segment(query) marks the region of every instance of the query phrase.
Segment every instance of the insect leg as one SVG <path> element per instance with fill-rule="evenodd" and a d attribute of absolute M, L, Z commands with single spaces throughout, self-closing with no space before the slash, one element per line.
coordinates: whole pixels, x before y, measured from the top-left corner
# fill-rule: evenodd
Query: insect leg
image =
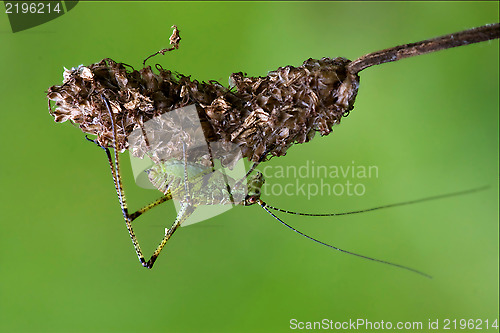
<path fill-rule="evenodd" d="M 237 182 L 234 187 L 236 189 L 238 189 L 242 184 L 250 175 L 256 168 L 265 158 L 270 150 L 268 149 L 261 154 L 257 162 L 254 162 L 244 177 Z"/>
<path fill-rule="evenodd" d="M 101 97 L 105 104 L 109 114 L 113 130 L 114 164 L 113 162 L 108 148 L 104 148 L 106 152 L 115 184 L 115 188 L 119 199 L 120 205 L 122 212 L 126 225 L 128 231 L 137 255 L 142 265 L 146 267 L 146 262 L 141 250 L 139 243 L 136 237 L 131 224 L 132 220 L 128 212 L 128 208 L 126 203 L 125 194 L 123 189 L 120 171 L 119 160 L 119 155 L 118 151 L 116 147 L 116 130 L 115 119 L 108 100 L 102 93 Z"/>
<path fill-rule="evenodd" d="M 132 228 L 131 223 L 133 221 L 142 214 L 166 201 L 172 199 L 171 193 L 168 194 L 147 205 L 131 214 L 128 214 L 126 207 L 122 207 L 122 211 L 125 211 L 124 218 L 131 238 L 138 257 L 143 266 L 151 269 L 155 261 L 165 244 L 179 226 L 191 215 L 195 208 L 190 208 L 181 206 L 181 209 L 175 222 L 166 233 L 162 241 L 148 262 L 146 262 L 139 245 L 139 243 Z M 100 146 L 107 153 L 108 160 L 117 192 L 118 194 L 118 183 L 116 175 L 120 178 L 120 174 L 115 172 L 114 164 L 109 149 L 104 147 Z M 86 138 L 87 140 L 95 142 L 87 137 Z M 122 204 L 121 200 L 119 204 Z"/>
<path fill-rule="evenodd" d="M 172 199 L 172 196 L 169 192 L 168 194 L 145 206 L 133 213 L 129 215 L 130 220 L 133 221 L 144 213 L 157 206 L 167 201 Z M 92 140 L 86 136 L 85 137 L 87 140 L 94 143 L 104 150 L 106 153 L 112 174 L 113 180 L 115 184 L 115 188 L 118 194 L 118 190 L 116 187 L 116 183 L 114 166 L 112 158 L 110 152 L 108 148 L 102 146 L 94 140 Z"/>
<path fill-rule="evenodd" d="M 174 223 L 172 224 L 171 228 L 167 230 L 163 239 L 149 260 L 146 262 L 138 241 L 131 224 L 135 219 L 147 211 L 157 206 L 166 201 L 172 199 L 172 195 L 169 193 L 163 197 L 129 215 L 125 194 L 122 183 L 120 168 L 119 152 L 116 148 L 116 122 L 107 98 L 101 93 L 101 98 L 106 106 L 110 119 L 113 130 L 113 137 L 114 159 L 112 157 L 109 148 L 100 146 L 106 153 L 110 167 L 123 216 L 136 253 L 141 263 L 144 267 L 151 268 L 156 260 L 163 247 L 178 227 L 191 215 L 195 208 L 187 202 L 181 204 L 181 208 Z M 185 171 L 185 182 L 187 187 L 187 171 Z M 90 141 L 97 142 L 85 137 Z M 186 169 L 186 160 L 185 167 Z"/>
<path fill-rule="evenodd" d="M 248 171 L 245 175 L 244 177 L 243 177 L 235 183 L 234 190 L 237 190 L 256 168 L 260 163 L 260 161 L 258 162 L 254 162 Z"/>
<path fill-rule="evenodd" d="M 166 243 L 177 229 L 194 211 L 195 207 L 186 202 L 182 202 L 180 208 L 180 209 L 176 218 L 170 229 L 166 230 L 165 235 L 163 239 L 156 249 L 151 257 L 148 261 L 144 266 L 150 269 L 152 268 L 158 256 Z"/>
<path fill-rule="evenodd" d="M 172 199 L 172 197 L 171 193 L 168 193 L 168 194 L 147 205 L 142 208 L 131 214 L 129 214 L 131 221 L 133 221 L 138 217 L 144 213 L 157 206 L 167 201 Z"/>
<path fill-rule="evenodd" d="M 175 221 L 170 228 L 166 230 L 165 235 L 163 239 L 156 249 L 151 257 L 146 264 L 145 268 L 146 267 L 150 269 L 152 268 L 158 256 L 166 243 L 177 229 L 194 211 L 196 207 L 191 204 L 191 196 L 189 182 L 188 177 L 187 164 L 187 160 L 186 145 L 183 141 L 183 152 L 184 174 L 184 183 L 185 197 L 183 201 L 181 201 L 181 206 Z"/>
<path fill-rule="evenodd" d="M 186 145 L 184 141 L 183 143 L 183 153 L 184 173 L 184 182 L 185 196 L 185 200 L 188 202 L 190 202 L 191 197 L 190 196 L 190 186 L 188 182 L 187 160 L 186 151 Z"/>

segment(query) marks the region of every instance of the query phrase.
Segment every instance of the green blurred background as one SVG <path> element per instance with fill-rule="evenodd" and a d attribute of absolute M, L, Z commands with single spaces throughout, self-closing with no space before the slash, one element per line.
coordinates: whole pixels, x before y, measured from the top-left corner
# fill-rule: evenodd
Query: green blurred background
<path fill-rule="evenodd" d="M 286 156 L 268 161 L 269 166 L 300 166 L 307 162 L 326 166 L 377 165 L 379 178 L 350 180 L 363 183 L 367 192 L 362 196 L 268 196 L 264 199 L 274 206 L 310 212 L 347 211 L 488 185 L 489 189 L 479 193 L 346 217 L 318 218 L 283 216 L 285 220 L 310 235 L 347 250 L 414 267 L 435 277 L 431 280 L 403 270 L 342 254 L 308 241 L 281 226 L 259 207 L 238 207 L 212 219 L 179 230 L 166 247 L 152 271 L 140 267 L 126 231 L 103 151 L 85 141 L 82 132 L 68 123 L 56 124 L 48 113 L 45 92 L 51 85 L 61 84 L 63 68 L 92 63 L 107 57 L 139 67 L 146 56 L 167 45 L 173 23 L 179 27 L 182 39 L 180 49 L 152 61 L 199 80 L 217 80 L 226 85 L 229 74 L 240 71 L 259 76 L 282 65 L 299 65 L 308 58 L 344 56 L 352 60 L 366 53 L 498 21 L 499 2 L 281 2 L 271 3 L 219 2 L 81 2 L 64 16 L 26 31 L 12 33 L 5 13 L 0 14 L 0 41 L 1 155 L 0 332 L 290 332 L 290 318 L 302 321 L 365 319 L 372 321 L 420 321 L 469 318 L 493 321 L 498 315 L 498 174 L 499 40 L 449 50 L 371 68 L 361 73 L 361 84 L 355 109 L 331 135 L 291 148 Z M 137 233 L 145 253 L 151 253 L 176 215 L 171 204 L 138 219 Z M 129 161 L 124 157 L 125 183 L 130 206 L 136 209 L 159 195 L 135 186 Z M 295 183 L 293 178 L 268 178 L 267 192 L 273 184 Z M 319 184 L 320 179 L 312 178 L 303 181 Z"/>

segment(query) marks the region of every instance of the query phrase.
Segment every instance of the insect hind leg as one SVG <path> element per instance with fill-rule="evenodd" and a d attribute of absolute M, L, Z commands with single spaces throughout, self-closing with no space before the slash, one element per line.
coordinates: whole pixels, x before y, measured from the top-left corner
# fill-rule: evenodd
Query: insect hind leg
<path fill-rule="evenodd" d="M 161 242 L 156 249 L 151 257 L 148 261 L 144 266 L 150 269 L 152 268 L 159 255 L 166 243 L 182 223 L 185 222 L 194 211 L 195 207 L 191 205 L 187 202 L 183 202 L 177 215 L 176 219 L 170 228 L 165 230 L 165 235 Z"/>
<path fill-rule="evenodd" d="M 192 204 L 191 191 L 190 193 L 191 187 L 189 183 L 188 172 L 187 167 L 188 169 L 186 146 L 185 142 L 183 142 L 183 150 L 184 180 L 184 197 L 180 203 L 180 208 L 177 215 L 176 219 L 170 228 L 165 230 L 165 234 L 164 237 L 145 266 L 150 269 L 152 268 L 159 255 L 166 243 L 181 224 L 187 220 L 195 210 L 196 206 Z M 172 198 L 171 193 L 169 198 Z"/>

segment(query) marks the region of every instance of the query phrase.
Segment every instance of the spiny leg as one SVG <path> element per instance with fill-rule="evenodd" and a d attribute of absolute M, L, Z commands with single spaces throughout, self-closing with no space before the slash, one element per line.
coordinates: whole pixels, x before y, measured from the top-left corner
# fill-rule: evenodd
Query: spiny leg
<path fill-rule="evenodd" d="M 168 193 L 168 194 L 147 205 L 133 213 L 129 215 L 129 216 L 132 222 L 133 221 L 138 217 L 144 213 L 157 206 L 167 201 L 172 199 L 172 197 L 171 193 Z"/>
<path fill-rule="evenodd" d="M 135 220 L 144 213 L 157 206 L 167 201 L 172 199 L 171 193 L 168 193 L 160 198 L 129 215 L 131 222 Z M 92 140 L 85 136 L 88 141 L 92 142 L 105 151 L 112 174 L 113 179 L 117 193 L 119 192 L 116 188 L 117 185 L 113 161 L 109 149 L 100 145 L 96 140 Z"/>
<path fill-rule="evenodd" d="M 172 198 L 171 194 L 169 194 L 144 207 L 133 214 L 129 214 L 124 192 L 122 184 L 119 161 L 119 154 L 116 148 L 116 130 L 115 119 L 108 100 L 102 93 L 101 96 L 105 104 L 109 114 L 113 130 L 114 164 L 109 153 L 109 149 L 105 148 L 112 172 L 120 204 L 126 225 L 137 255 L 141 263 L 144 267 L 151 268 L 158 255 L 166 242 L 177 228 L 190 214 L 183 218 L 182 217 L 186 209 L 182 210 L 181 218 L 177 218 L 172 226 L 165 235 L 164 239 L 153 254 L 148 262 L 146 262 L 137 239 L 133 230 L 131 223 L 134 219 L 150 209 Z"/>
<path fill-rule="evenodd" d="M 232 192 L 231 186 L 230 186 L 228 178 L 225 172 L 222 172 L 223 177 L 226 185 L 226 191 L 227 191 L 232 205 L 235 205 L 234 198 Z M 211 146 L 207 140 L 207 146 L 211 164 L 212 172 L 212 173 L 216 172 L 213 154 Z M 221 158 L 221 162 L 222 164 L 222 160 Z"/>
<path fill-rule="evenodd" d="M 168 240 L 179 226 L 191 215 L 195 208 L 186 203 L 182 205 L 177 217 L 170 229 L 167 230 L 163 239 L 149 260 L 146 262 L 139 244 L 132 227 L 131 222 L 144 213 L 166 201 L 172 199 L 172 194 L 168 193 L 164 196 L 129 215 L 122 183 L 119 163 L 119 156 L 116 147 L 116 131 L 115 120 L 108 101 L 104 95 L 100 95 L 105 104 L 109 114 L 113 129 L 114 162 L 108 147 L 103 147 L 94 140 L 92 140 L 86 137 L 87 140 L 95 143 L 105 151 L 107 156 L 120 204 L 126 225 L 137 255 L 142 265 L 147 268 L 151 268 Z M 185 179 L 187 183 L 187 174 L 185 174 Z"/>
<path fill-rule="evenodd" d="M 101 94 L 101 97 L 107 109 L 110 119 L 112 127 L 114 155 L 114 164 L 112 160 L 111 160 L 108 147 L 105 149 L 107 153 L 115 184 L 116 191 L 119 199 L 120 205 L 127 229 L 131 238 L 134 248 L 139 259 L 141 263 L 144 267 L 147 267 L 147 264 L 143 255 L 138 241 L 133 230 L 131 223 L 132 221 L 129 214 L 124 191 L 123 189 L 120 171 L 119 160 L 119 155 L 116 144 L 116 138 L 117 134 L 116 129 L 115 118 L 108 101 L 104 94 Z"/>
<path fill-rule="evenodd" d="M 187 162 L 187 158 L 186 145 L 184 141 L 183 142 L 183 154 L 184 174 L 184 184 L 185 196 L 185 200 L 189 203 L 191 198 L 190 193 L 190 186 L 188 182 L 188 175 Z"/>
<path fill-rule="evenodd" d="M 242 186 L 243 183 L 250 175 L 256 168 L 260 163 L 260 161 L 258 162 L 254 162 L 250 168 L 247 172 L 244 177 L 243 177 L 235 183 L 234 190 L 234 191 L 238 190 L 240 186 Z"/>
<path fill-rule="evenodd" d="M 187 207 L 182 207 L 175 222 L 165 234 L 164 238 L 147 263 L 146 263 L 138 242 L 131 226 L 128 222 L 131 222 L 144 213 L 166 201 L 172 199 L 172 194 L 169 193 L 164 196 L 138 210 L 132 214 L 128 214 L 125 220 L 127 224 L 127 228 L 134 244 L 134 247 L 139 258 L 144 267 L 151 268 L 162 249 L 168 240 L 179 226 L 191 215 L 194 208 L 190 211 Z M 103 149 L 106 153 L 117 192 L 119 194 L 117 184 L 119 184 L 116 178 L 117 173 L 116 172 L 111 154 L 108 148 L 100 146 L 97 142 L 86 137 L 87 140 L 93 142 Z M 138 247 L 140 251 L 136 251 Z"/>
<path fill-rule="evenodd" d="M 250 175 L 263 160 L 264 162 L 264 160 L 267 155 L 269 151 L 269 149 L 268 149 L 261 154 L 257 162 L 254 162 L 244 177 L 236 182 L 234 189 L 237 190 L 242 184 Z"/>
<path fill-rule="evenodd" d="M 115 186 L 115 190 L 117 193 L 118 194 L 117 182 L 116 181 L 116 173 L 115 171 L 113 162 L 109 148 L 101 146 L 96 140 L 92 140 L 85 136 L 86 140 L 92 142 L 104 150 L 107 156 L 108 161 L 112 175 L 113 181 Z"/>
<path fill-rule="evenodd" d="M 165 235 L 163 239 L 151 257 L 148 261 L 146 265 L 147 268 L 152 268 L 158 256 L 162 250 L 166 243 L 181 224 L 193 213 L 196 208 L 195 206 L 191 204 L 191 196 L 188 176 L 187 163 L 187 157 L 186 146 L 183 141 L 183 152 L 184 174 L 184 185 L 185 197 L 181 204 L 178 214 L 175 220 L 170 229 L 166 229 Z"/>
<path fill-rule="evenodd" d="M 146 264 L 145 267 L 152 268 L 158 256 L 162 250 L 166 243 L 181 224 L 186 221 L 189 216 L 195 211 L 195 207 L 186 202 L 182 202 L 177 217 L 175 221 L 172 225 L 170 229 L 166 230 L 165 235 L 163 239 L 156 249 L 151 257 Z"/>

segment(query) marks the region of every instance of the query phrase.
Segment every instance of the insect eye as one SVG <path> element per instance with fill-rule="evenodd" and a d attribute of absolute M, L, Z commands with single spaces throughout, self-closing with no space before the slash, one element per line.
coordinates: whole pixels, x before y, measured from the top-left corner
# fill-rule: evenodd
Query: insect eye
<path fill-rule="evenodd" d="M 247 205 L 251 205 L 256 203 L 257 200 L 255 196 L 248 196 L 246 199 L 246 201 Z"/>

